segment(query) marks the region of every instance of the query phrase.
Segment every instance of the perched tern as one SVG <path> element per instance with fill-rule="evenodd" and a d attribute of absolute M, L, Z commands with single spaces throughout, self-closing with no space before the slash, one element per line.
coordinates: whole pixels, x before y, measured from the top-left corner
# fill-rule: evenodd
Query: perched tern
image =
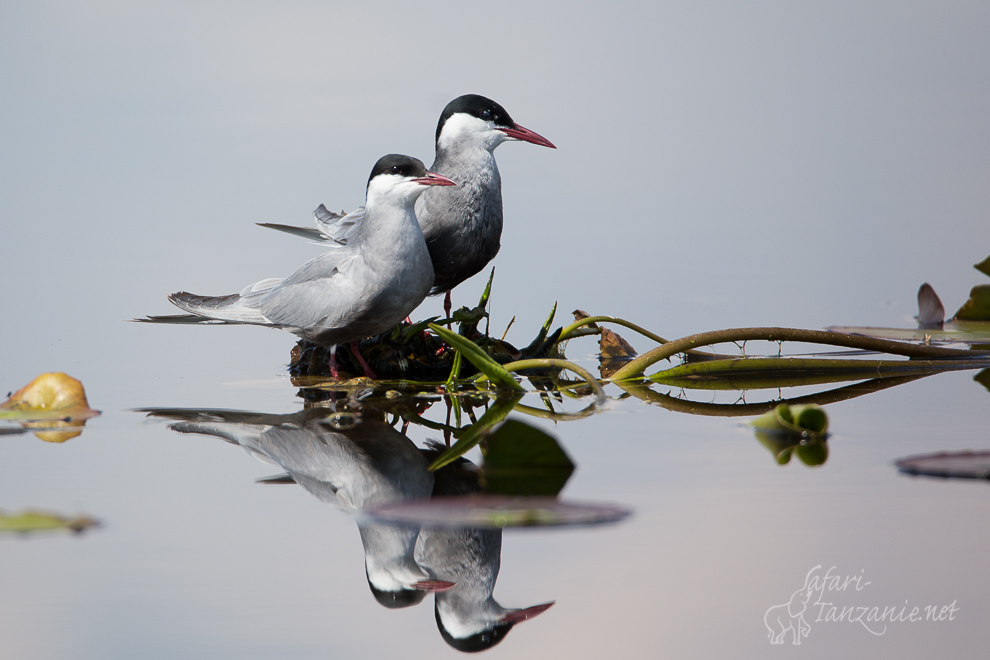
<path fill-rule="evenodd" d="M 430 170 L 457 181 L 457 188 L 430 190 L 416 201 L 415 211 L 429 250 L 435 275 L 430 295 L 445 294 L 444 309 L 449 318 L 451 309 L 450 290 L 480 271 L 498 254 L 503 223 L 503 212 L 500 176 L 493 151 L 505 141 L 523 141 L 555 149 L 549 140 L 515 122 L 500 104 L 483 96 L 471 94 L 453 99 L 443 110 L 436 131 L 436 158 Z M 321 205 L 314 213 L 318 229 L 261 223 L 267 227 L 330 243 L 346 243 L 368 211 L 360 209 L 345 215 L 334 214 Z"/>
<path fill-rule="evenodd" d="M 424 237 L 414 214 L 415 201 L 432 186 L 456 186 L 450 178 L 428 171 L 420 160 L 406 156 L 392 154 L 380 158 L 369 176 L 363 219 L 348 231 L 348 240 L 303 265 L 287 278 L 263 280 L 244 288 L 241 292 L 224 296 L 205 296 L 182 292 L 170 294 L 167 299 L 190 314 L 173 316 L 152 316 L 140 321 L 172 323 L 217 323 L 252 324 L 285 329 L 310 342 L 331 348 L 330 368 L 334 377 L 339 378 L 333 352 L 337 344 L 349 343 L 368 377 L 375 377 L 357 348 L 357 341 L 385 332 L 406 318 L 426 297 L 434 282 L 434 273 Z"/>

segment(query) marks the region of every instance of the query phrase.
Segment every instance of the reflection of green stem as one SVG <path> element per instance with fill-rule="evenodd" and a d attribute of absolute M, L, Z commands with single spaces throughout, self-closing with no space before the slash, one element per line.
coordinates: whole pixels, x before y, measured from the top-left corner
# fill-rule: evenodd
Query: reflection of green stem
<path fill-rule="evenodd" d="M 449 392 L 454 391 L 456 382 L 460 378 L 461 355 L 460 351 L 455 353 L 452 363 L 451 370 L 445 385 L 447 391 Z"/>
<path fill-rule="evenodd" d="M 913 358 L 984 359 L 990 358 L 990 354 L 963 350 L 916 345 L 868 337 L 847 335 L 821 331 L 771 327 L 758 327 L 715 331 L 696 334 L 666 343 L 634 359 L 614 373 L 611 380 L 615 381 L 641 377 L 645 369 L 659 361 L 700 346 L 739 341 L 788 341 L 812 343 L 881 352 Z"/>
<path fill-rule="evenodd" d="M 511 412 L 522 396 L 521 394 L 514 394 L 507 396 L 499 396 L 477 422 L 466 428 L 462 436 L 449 448 L 444 452 L 429 466 L 429 470 L 436 470 L 454 461 L 479 443 L 490 429 L 500 422 Z"/>
<path fill-rule="evenodd" d="M 599 411 L 599 407 L 598 402 L 581 410 L 573 413 L 558 412 L 550 410 L 517 404 L 513 411 L 536 417 L 556 421 L 571 421 L 588 417 Z"/>
<path fill-rule="evenodd" d="M 719 416 L 726 417 L 759 415 L 773 409 L 781 403 L 796 404 L 813 403 L 823 405 L 847 400 L 911 382 L 934 374 L 934 372 L 920 374 L 881 378 L 860 382 L 823 392 L 787 399 L 783 399 L 752 404 L 720 404 L 700 402 L 683 399 L 655 391 L 647 384 L 641 381 L 621 381 L 613 383 L 635 397 L 648 402 L 657 404 L 672 411 L 707 416 Z"/>
<path fill-rule="evenodd" d="M 581 366 L 566 360 L 555 358 L 537 358 L 511 362 L 501 366 L 508 372 L 537 368 L 550 368 L 567 369 L 581 376 L 592 388 L 600 401 L 606 400 L 606 396 L 598 380 L 589 372 Z M 476 382 L 487 380 L 487 376 L 483 375 L 477 377 Z"/>

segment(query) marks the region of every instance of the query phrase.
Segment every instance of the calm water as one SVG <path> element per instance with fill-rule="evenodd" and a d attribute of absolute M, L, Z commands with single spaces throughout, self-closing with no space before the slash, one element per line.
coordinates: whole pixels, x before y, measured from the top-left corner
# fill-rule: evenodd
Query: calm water
<path fill-rule="evenodd" d="M 131 409 L 167 406 L 293 414 L 303 406 L 284 368 L 293 339 L 256 328 L 148 327 L 122 320 L 171 311 L 164 294 L 181 289 L 216 295 L 288 271 L 315 255 L 317 247 L 253 226 L 257 222 L 308 223 L 312 208 L 358 206 L 370 167 L 385 152 L 403 152 L 431 161 L 433 130 L 442 105 L 464 92 L 487 94 L 559 147 L 556 151 L 515 144 L 499 147 L 507 219 L 493 295 L 492 328 L 526 344 L 553 306 L 625 317 L 670 338 L 727 326 L 909 325 L 918 284 L 929 280 L 952 313 L 983 278 L 970 267 L 987 256 L 990 158 L 990 9 L 975 5 L 797 8 L 788 3 L 744 10 L 729 3 L 705 8 L 526 5 L 471 9 L 458 5 L 335 9 L 316 2 L 277 6 L 62 4 L 53 2 L 0 8 L 2 123 L 0 382 L 6 393 L 45 371 L 64 371 L 84 381 L 91 405 L 103 411 L 77 438 L 55 446 L 26 433 L 0 441 L 0 510 L 34 507 L 98 517 L 104 526 L 79 536 L 0 537 L 0 658 L 423 657 L 458 656 L 436 629 L 433 595 L 406 609 L 384 609 L 369 591 L 361 535 L 353 517 L 296 485 L 259 485 L 255 480 L 284 472 L 215 437 L 177 433 Z M 515 627 L 488 655 L 510 657 L 790 656 L 975 657 L 986 645 L 990 601 L 982 575 L 989 544 L 987 484 L 904 477 L 891 464 L 898 457 L 940 450 L 989 449 L 990 393 L 967 373 L 949 373 L 827 407 L 833 433 L 825 466 L 779 465 L 740 418 L 697 417 L 626 399 L 585 420 L 557 423 L 525 418 L 556 437 L 577 465 L 562 497 L 629 506 L 633 517 L 610 527 L 504 532 L 495 600 L 513 609 L 555 601 L 553 608 Z M 802 588 L 809 574 L 823 586 L 847 585 L 815 594 L 801 646 L 771 646 L 765 618 Z M 826 602 L 838 607 L 954 607 L 952 620 L 890 623 L 885 630 L 828 620 Z M 594 341 L 571 341 L 568 356 L 593 366 Z M 474 279 L 457 290 L 455 304 L 477 300 L 484 283 Z M 417 448 L 439 433 L 414 425 L 407 435 Z M 440 301 L 428 300 L 415 316 L 437 314 Z M 640 351 L 650 343 L 623 332 Z"/>

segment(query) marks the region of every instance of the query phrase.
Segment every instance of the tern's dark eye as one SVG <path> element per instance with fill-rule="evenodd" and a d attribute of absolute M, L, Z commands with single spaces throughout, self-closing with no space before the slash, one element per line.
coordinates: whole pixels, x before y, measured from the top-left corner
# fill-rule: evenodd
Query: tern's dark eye
<path fill-rule="evenodd" d="M 401 170 L 400 166 L 396 165 L 393 165 L 389 171 L 393 174 L 400 174 Z"/>
<path fill-rule="evenodd" d="M 487 121 L 493 119 L 493 112 L 489 109 L 484 109 L 481 114 L 481 118 Z"/>

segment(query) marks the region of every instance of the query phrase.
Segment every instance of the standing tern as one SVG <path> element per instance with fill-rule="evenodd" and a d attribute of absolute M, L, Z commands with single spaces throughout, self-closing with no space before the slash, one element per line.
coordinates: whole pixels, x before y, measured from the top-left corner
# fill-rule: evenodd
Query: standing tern
<path fill-rule="evenodd" d="M 503 223 L 503 212 L 500 176 L 493 151 L 505 141 L 523 141 L 555 149 L 549 140 L 515 122 L 500 104 L 483 96 L 468 94 L 454 99 L 443 109 L 436 131 L 436 158 L 430 170 L 459 182 L 457 188 L 430 190 L 417 201 L 415 210 L 429 249 L 435 275 L 430 295 L 445 294 L 444 311 L 449 319 L 451 310 L 450 291 L 462 282 L 481 271 L 498 254 Z M 314 213 L 319 230 L 263 223 L 267 227 L 332 243 L 346 243 L 362 219 L 362 208 L 343 216 L 331 213 L 322 204 Z"/>
<path fill-rule="evenodd" d="M 374 378 L 374 374 L 359 352 L 356 342 L 389 330 L 405 318 L 425 299 L 434 281 L 434 272 L 424 237 L 414 214 L 415 201 L 432 186 L 456 186 L 451 179 L 427 170 L 420 160 L 406 156 L 391 154 L 378 159 L 367 184 L 364 218 L 349 231 L 347 243 L 339 245 L 303 265 L 287 278 L 263 280 L 244 288 L 241 292 L 224 296 L 204 296 L 183 292 L 172 293 L 167 299 L 190 314 L 171 316 L 152 316 L 140 321 L 172 323 L 218 323 L 252 324 L 285 329 L 308 341 L 330 348 L 330 368 L 334 378 L 339 378 L 334 355 L 336 345 L 348 342 L 368 377 Z"/>

